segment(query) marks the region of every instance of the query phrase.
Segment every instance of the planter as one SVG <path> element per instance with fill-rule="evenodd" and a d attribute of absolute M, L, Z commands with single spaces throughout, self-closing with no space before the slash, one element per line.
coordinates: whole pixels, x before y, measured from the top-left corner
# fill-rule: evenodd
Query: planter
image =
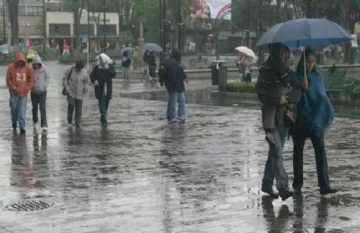
<path fill-rule="evenodd" d="M 221 91 L 217 91 L 219 92 L 214 92 L 210 95 L 225 98 L 243 100 L 252 100 L 259 101 L 256 93 L 244 92 L 233 92 Z M 360 98 L 356 99 L 336 98 L 330 96 L 329 98 L 331 102 L 334 106 L 360 106 Z"/>

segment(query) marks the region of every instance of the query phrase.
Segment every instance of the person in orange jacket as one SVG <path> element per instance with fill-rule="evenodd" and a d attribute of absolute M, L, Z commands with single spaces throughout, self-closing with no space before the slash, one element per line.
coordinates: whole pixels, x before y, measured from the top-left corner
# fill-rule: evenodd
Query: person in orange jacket
<path fill-rule="evenodd" d="M 25 125 L 27 102 L 27 96 L 29 92 L 34 86 L 34 76 L 30 66 L 27 65 L 24 54 L 22 52 L 18 52 L 15 57 L 15 61 L 8 65 L 7 74 L 6 76 L 7 84 L 10 94 L 10 99 L 11 117 L 13 130 L 16 131 L 17 127 L 17 123 L 19 124 L 20 132 L 25 134 Z"/>

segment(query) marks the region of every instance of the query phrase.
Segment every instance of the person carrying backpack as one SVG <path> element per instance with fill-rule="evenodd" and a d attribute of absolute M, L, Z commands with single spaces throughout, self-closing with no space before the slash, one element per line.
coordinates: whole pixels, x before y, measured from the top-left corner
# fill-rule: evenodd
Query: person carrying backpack
<path fill-rule="evenodd" d="M 129 82 L 129 71 L 131 64 L 132 61 L 127 51 L 126 51 L 123 53 L 122 60 L 123 74 L 124 82 Z"/>

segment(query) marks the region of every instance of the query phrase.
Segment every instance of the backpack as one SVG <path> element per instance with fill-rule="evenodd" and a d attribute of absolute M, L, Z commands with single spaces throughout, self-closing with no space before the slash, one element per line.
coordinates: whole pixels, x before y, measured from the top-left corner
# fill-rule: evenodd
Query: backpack
<path fill-rule="evenodd" d="M 125 67 L 125 68 L 130 67 L 131 64 L 131 60 L 128 56 L 128 59 L 124 61 L 122 61 L 122 66 Z"/>

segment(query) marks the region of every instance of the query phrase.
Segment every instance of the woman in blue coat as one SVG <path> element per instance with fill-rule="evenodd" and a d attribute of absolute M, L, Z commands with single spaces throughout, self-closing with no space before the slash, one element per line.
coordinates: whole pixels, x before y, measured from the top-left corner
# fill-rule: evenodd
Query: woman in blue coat
<path fill-rule="evenodd" d="M 334 119 L 334 110 L 327 95 L 322 75 L 315 65 L 315 54 L 312 50 L 308 49 L 305 52 L 307 86 L 307 90 L 304 92 L 300 101 L 297 105 L 297 119 L 291 131 L 294 145 L 293 154 L 293 163 L 294 175 L 293 188 L 295 193 L 300 194 L 303 184 L 303 153 L 305 142 L 309 137 L 314 148 L 318 180 L 318 184 L 320 188 L 320 193 L 324 195 L 337 192 L 337 190 L 331 188 L 330 186 L 328 174 L 328 167 L 324 141 L 325 132 L 330 126 Z M 298 65 L 296 73 L 299 79 L 303 82 L 304 76 L 304 57 L 302 57 Z"/>

